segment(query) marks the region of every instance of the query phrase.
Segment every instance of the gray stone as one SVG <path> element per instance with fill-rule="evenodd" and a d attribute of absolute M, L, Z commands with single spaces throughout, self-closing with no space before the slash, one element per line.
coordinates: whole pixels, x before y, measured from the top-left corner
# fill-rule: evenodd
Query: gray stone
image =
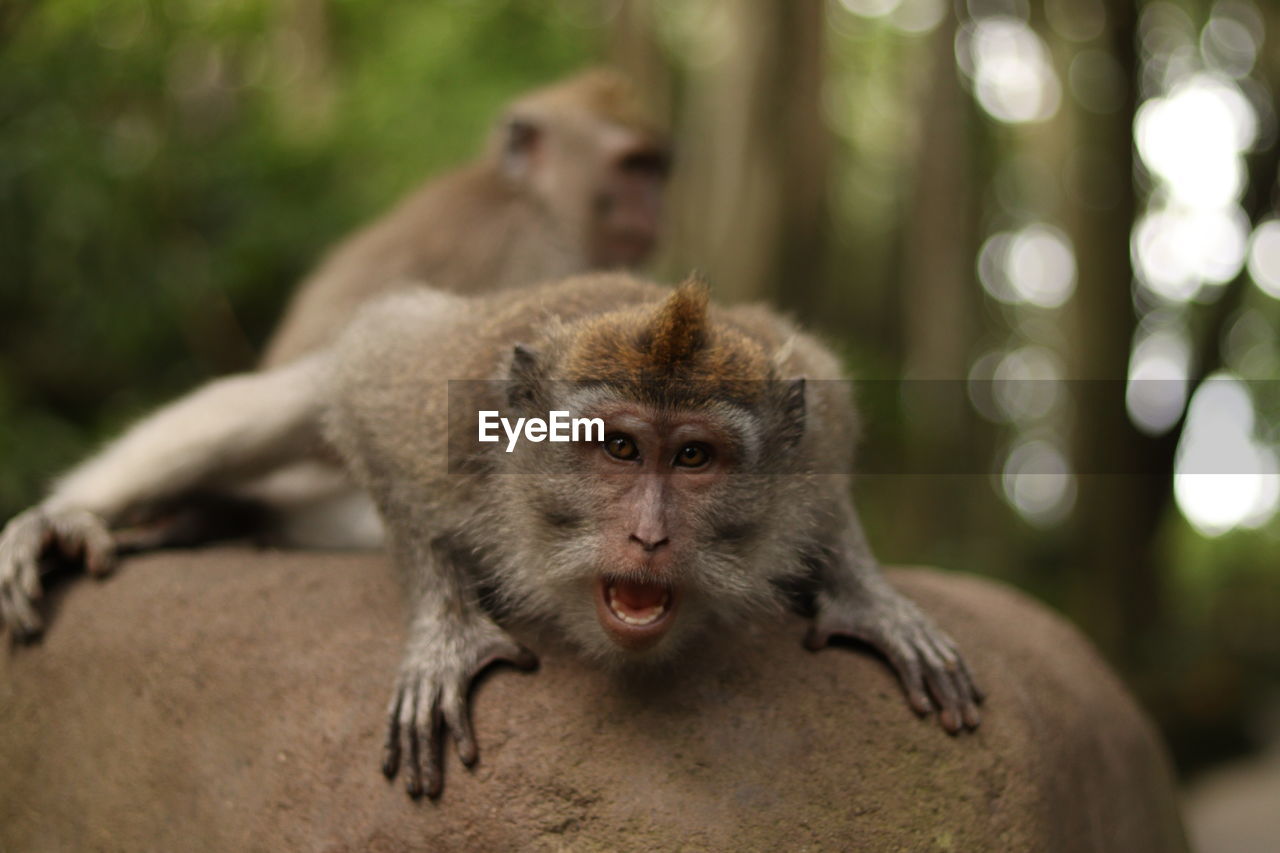
<path fill-rule="evenodd" d="M 382 720 L 404 633 L 395 584 L 383 557 L 216 550 L 134 558 L 102 584 L 78 579 L 50 594 L 51 626 L 42 643 L 0 656 L 0 850 L 288 850 L 292 851 L 778 849 L 905 851 L 1185 851 L 1169 761 L 1150 724 L 1097 654 L 1072 627 L 1025 597 L 992 581 L 925 570 L 897 570 L 889 576 L 956 637 L 989 695 L 979 731 L 954 738 L 908 710 L 889 668 L 875 656 L 852 647 L 805 652 L 799 617 L 756 626 L 732 647 L 724 640 L 697 649 L 662 676 L 627 679 L 583 665 L 553 642 L 530 638 L 543 663 L 537 674 L 495 669 L 472 693 L 481 762 L 467 771 L 449 749 L 443 797 L 414 802 L 379 773 Z"/>

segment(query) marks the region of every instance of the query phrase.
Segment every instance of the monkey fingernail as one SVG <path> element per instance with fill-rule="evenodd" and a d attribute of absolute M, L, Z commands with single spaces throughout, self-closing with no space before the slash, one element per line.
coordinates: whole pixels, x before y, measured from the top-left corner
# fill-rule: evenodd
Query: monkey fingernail
<path fill-rule="evenodd" d="M 946 731 L 951 734 L 955 734 L 959 731 L 961 727 L 959 719 L 954 709 L 948 708 L 941 710 L 939 718 L 941 724 Z"/>
<path fill-rule="evenodd" d="M 429 773 L 425 794 L 428 798 L 433 799 L 437 798 L 440 794 L 442 790 L 442 777 L 438 769 Z"/>

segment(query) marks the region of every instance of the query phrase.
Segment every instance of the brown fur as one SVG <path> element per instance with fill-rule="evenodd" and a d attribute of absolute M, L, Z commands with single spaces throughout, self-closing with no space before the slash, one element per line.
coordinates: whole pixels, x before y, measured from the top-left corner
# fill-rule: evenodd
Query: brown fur
<path fill-rule="evenodd" d="M 644 112 L 639 94 L 622 74 L 595 68 L 522 96 L 509 106 L 495 126 L 487 149 L 476 161 L 426 183 L 387 214 L 331 249 L 317 270 L 301 284 L 265 351 L 263 367 L 275 367 L 331 342 L 361 304 L 390 291 L 426 283 L 439 290 L 465 294 L 489 293 L 560 278 L 601 266 L 598 200 L 617 178 L 618 158 L 633 150 L 665 155 L 667 140 L 658 123 Z M 513 174 L 504 161 L 510 123 L 516 119 L 531 123 L 541 133 L 529 173 Z"/>
<path fill-rule="evenodd" d="M 672 372 L 691 362 L 705 345 L 708 333 L 708 305 L 709 293 L 705 284 L 695 279 L 689 279 L 665 300 L 648 327 L 641 335 L 651 369 L 658 372 Z"/>
<path fill-rule="evenodd" d="M 777 378 L 759 340 L 752 337 L 742 327 L 716 319 L 709 308 L 707 286 L 691 278 L 659 303 L 591 318 L 584 321 L 565 362 L 565 377 L 577 381 L 601 381 L 630 386 L 634 394 L 639 386 L 644 386 L 644 396 L 665 398 L 714 397 L 752 402 L 759 400 L 764 381 Z"/>
<path fill-rule="evenodd" d="M 529 93 L 515 101 L 506 114 L 510 116 L 558 114 L 608 122 L 653 136 L 654 142 L 666 138 L 667 130 L 646 106 L 635 86 L 626 76 L 615 70 L 607 68 L 593 68 Z"/>

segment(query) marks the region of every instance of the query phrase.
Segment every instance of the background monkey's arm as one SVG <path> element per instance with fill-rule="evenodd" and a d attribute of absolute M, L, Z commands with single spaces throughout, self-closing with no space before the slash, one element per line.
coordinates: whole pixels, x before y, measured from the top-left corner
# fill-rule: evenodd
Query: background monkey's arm
<path fill-rule="evenodd" d="M 145 418 L 95 456 L 63 476 L 43 503 L 13 518 L 0 534 L 0 616 L 19 636 L 39 632 L 42 623 L 31 601 L 40 595 L 40 557 L 52 545 L 66 554 L 80 556 L 91 573 L 107 572 L 113 562 L 115 545 L 108 529 L 130 513 L 172 499 L 196 489 L 214 487 L 314 454 L 319 449 L 319 421 L 329 356 L 321 353 L 272 372 L 244 374 L 214 381 Z"/>
<path fill-rule="evenodd" d="M 321 354 L 274 371 L 242 374 L 215 380 L 143 419 L 99 453 L 61 478 L 41 507 L 49 513 L 71 508 L 89 510 L 112 524 L 131 510 L 204 486 L 233 482 L 316 453 L 327 354 Z"/>

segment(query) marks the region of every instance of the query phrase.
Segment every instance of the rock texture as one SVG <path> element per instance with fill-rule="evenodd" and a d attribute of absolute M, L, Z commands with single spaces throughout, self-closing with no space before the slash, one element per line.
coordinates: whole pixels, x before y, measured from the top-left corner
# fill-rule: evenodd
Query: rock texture
<path fill-rule="evenodd" d="M 961 643 L 989 696 L 979 732 L 954 738 L 909 712 L 886 665 L 858 648 L 803 651 L 801 619 L 764 626 L 733 648 L 705 646 L 664 677 L 629 681 L 582 666 L 556 645 L 533 640 L 543 664 L 535 675 L 496 669 L 473 693 L 481 763 L 467 771 L 450 752 L 441 800 L 414 802 L 378 772 L 383 713 L 402 640 L 401 608 L 383 558 L 215 550 L 135 558 L 108 581 L 64 583 L 50 595 L 51 627 L 42 644 L 0 655 L 0 850 L 258 850 L 281 851 L 780 849 L 905 851 L 1177 851 L 1185 848 L 1168 761 L 1150 725 L 1092 648 L 1071 627 L 1024 597 L 993 582 L 923 570 L 896 570 L 892 582 L 917 599 Z"/>

